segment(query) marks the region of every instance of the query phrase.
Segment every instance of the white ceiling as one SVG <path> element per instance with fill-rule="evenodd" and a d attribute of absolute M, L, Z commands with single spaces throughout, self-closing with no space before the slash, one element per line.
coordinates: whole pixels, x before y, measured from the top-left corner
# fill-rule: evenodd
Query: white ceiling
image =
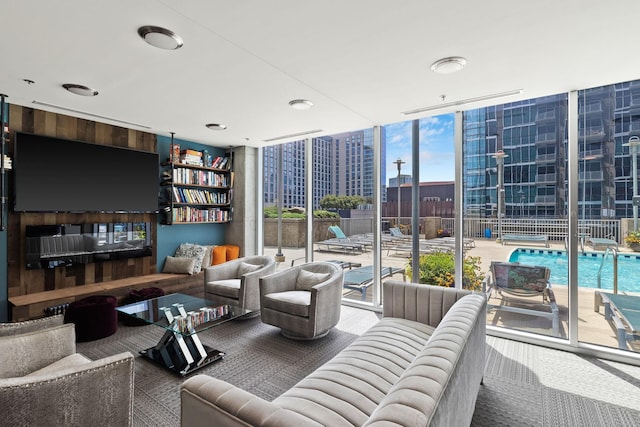
<path fill-rule="evenodd" d="M 63 0 L 0 0 L 0 93 L 8 94 L 8 102 L 148 131 L 220 147 L 243 145 L 257 146 L 301 138 L 276 138 L 316 130 L 311 136 L 332 134 L 469 108 L 558 93 L 640 78 L 640 0 L 560 0 L 515 1 L 511 0 L 386 0 L 226 0 Z M 181 35 L 184 47 L 171 51 L 154 48 L 138 37 L 137 28 L 146 25 L 163 26 Z M 409 116 L 401 112 L 434 105 L 453 102 L 522 88 L 521 95 Z M 432 62 L 447 56 L 464 56 L 468 65 L 457 74 L 441 75 L 429 71 Z M 83 97 L 69 93 L 60 86 L 65 83 L 85 84 L 99 91 L 98 97 Z M 304 112 L 291 109 L 287 102 L 299 98 L 312 100 L 314 107 Z M 213 122 L 228 125 L 226 131 L 210 131 L 204 124 Z"/>

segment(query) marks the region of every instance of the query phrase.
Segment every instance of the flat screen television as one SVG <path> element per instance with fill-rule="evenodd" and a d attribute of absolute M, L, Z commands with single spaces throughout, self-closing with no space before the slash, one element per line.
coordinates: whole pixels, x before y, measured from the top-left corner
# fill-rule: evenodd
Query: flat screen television
<path fill-rule="evenodd" d="M 14 210 L 18 212 L 158 212 L 159 171 L 158 154 L 130 149 L 35 135 L 17 131 L 14 144 Z"/>

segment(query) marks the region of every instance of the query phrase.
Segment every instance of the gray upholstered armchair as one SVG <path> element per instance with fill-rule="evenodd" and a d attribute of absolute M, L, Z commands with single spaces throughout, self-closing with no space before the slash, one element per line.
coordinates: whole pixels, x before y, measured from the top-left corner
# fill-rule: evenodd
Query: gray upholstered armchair
<path fill-rule="evenodd" d="M 223 304 L 229 304 L 239 306 L 254 312 L 252 317 L 259 315 L 260 308 L 259 279 L 264 276 L 274 273 L 276 266 L 275 261 L 272 257 L 264 256 L 247 256 L 209 267 L 205 269 L 204 277 L 205 299 L 210 299 Z"/>
<path fill-rule="evenodd" d="M 287 337 L 297 339 L 316 339 L 324 336 L 338 323 L 340 316 L 343 281 L 343 269 L 336 264 L 327 262 L 313 262 L 293 267 L 260 279 L 261 318 L 263 322 L 281 328 L 281 333 Z"/>
<path fill-rule="evenodd" d="M 55 425 L 78 426 L 91 425 L 130 426 L 132 422 L 134 361 L 133 355 L 127 352 L 93 361 L 76 352 L 74 324 L 67 324 L 21 333 L 28 329 L 48 323 L 52 319 L 34 323 L 2 327 L 6 333 L 11 327 L 17 334 L 0 336 L 0 405 L 3 409 L 1 425 Z"/>
<path fill-rule="evenodd" d="M 50 316 L 37 319 L 20 322 L 4 323 L 0 323 L 0 337 L 20 334 L 45 329 L 51 327 L 62 325 L 64 322 L 64 316 L 60 314 L 58 315 Z"/>

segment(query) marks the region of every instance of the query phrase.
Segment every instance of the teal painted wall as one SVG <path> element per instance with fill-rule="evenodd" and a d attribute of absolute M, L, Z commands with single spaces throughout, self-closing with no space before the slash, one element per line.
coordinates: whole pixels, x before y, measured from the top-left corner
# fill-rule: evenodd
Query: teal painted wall
<path fill-rule="evenodd" d="M 158 222 L 157 239 L 157 271 L 161 273 L 166 256 L 172 256 L 178 246 L 182 243 L 194 243 L 206 245 L 222 244 L 225 243 L 225 235 L 228 224 L 198 224 L 164 225 Z M 225 154 L 224 150 L 205 145 L 182 140 L 176 138 L 174 142 L 180 145 L 181 149 L 189 148 L 200 151 L 205 149 L 213 156 L 222 156 Z M 169 157 L 171 138 L 159 135 L 157 138 L 157 146 L 160 162 L 166 161 Z"/>

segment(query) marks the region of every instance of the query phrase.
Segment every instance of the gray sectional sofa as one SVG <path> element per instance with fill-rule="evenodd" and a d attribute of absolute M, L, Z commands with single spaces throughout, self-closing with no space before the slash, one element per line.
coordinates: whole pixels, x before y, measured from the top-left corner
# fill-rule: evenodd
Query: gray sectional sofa
<path fill-rule="evenodd" d="M 197 375 L 185 381 L 181 388 L 181 417 L 183 426 L 364 426 L 464 426 L 470 424 L 485 365 L 486 298 L 482 295 L 460 290 L 388 280 L 383 285 L 384 310 L 382 319 L 335 357 L 273 401 L 269 402 L 223 381 L 204 375 Z"/>

